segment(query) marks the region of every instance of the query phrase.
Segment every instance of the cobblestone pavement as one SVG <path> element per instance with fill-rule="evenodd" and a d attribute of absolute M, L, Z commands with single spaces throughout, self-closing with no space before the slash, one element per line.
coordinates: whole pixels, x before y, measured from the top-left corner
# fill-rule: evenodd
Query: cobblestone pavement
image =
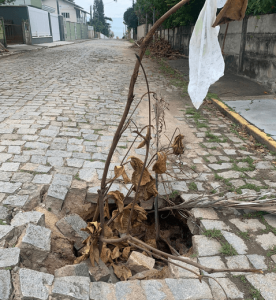
<path fill-rule="evenodd" d="M 130 76 L 133 70 L 135 58 L 127 42 L 94 40 L 87 42 L 12 57 L 1 61 L 0 98 L 1 105 L 0 126 L 0 220 L 0 243 L 2 248 L 11 247 L 17 243 L 16 228 L 29 221 L 37 225 L 35 230 L 46 239 L 50 234 L 37 219 L 24 220 L 18 223 L 17 213 L 29 210 L 38 200 L 37 193 L 45 194 L 45 187 L 49 187 L 47 194 L 50 200 L 44 203 L 49 210 L 59 210 L 70 188 L 78 187 L 82 184 L 87 184 L 91 202 L 99 186 L 107 154 L 126 101 Z M 252 142 L 239 135 L 237 128 L 210 105 L 206 105 L 199 113 L 193 110 L 187 97 L 181 97 L 183 86 L 166 75 L 166 66 L 146 59 L 144 63 L 147 71 L 151 90 L 160 92 L 170 105 L 170 110 L 166 112 L 167 128 L 165 134 L 171 135 L 177 125 L 185 136 L 185 154 L 180 160 L 185 170 L 184 174 L 173 164 L 170 170 L 179 180 L 167 179 L 167 189 L 179 192 L 185 201 L 200 193 L 213 194 L 218 197 L 225 193 L 229 198 L 239 197 L 242 192 L 252 193 L 273 191 L 276 186 L 275 156 L 271 153 L 252 150 Z M 192 211 L 201 228 L 193 237 L 193 254 L 191 258 L 206 266 L 220 268 L 261 268 L 265 274 L 237 274 L 221 273 L 212 275 L 222 286 L 230 299 L 276 299 L 276 218 L 272 215 L 232 209 L 196 209 Z M 227 299 L 218 283 L 210 278 L 200 283 L 193 275 L 170 265 L 171 279 L 123 282 L 115 284 L 102 283 L 90 283 L 89 278 L 73 276 L 56 278 L 52 275 L 22 268 L 18 269 L 20 251 L 16 248 L 0 249 L 0 300 L 9 299 L 12 292 L 10 272 L 17 272 L 21 289 L 22 299 L 48 299 L 50 294 L 55 299 L 133 299 Z M 124 133 L 111 165 L 109 177 L 116 162 L 122 159 L 134 138 L 130 129 Z M 138 125 L 146 124 L 146 114 L 147 100 L 133 116 Z M 140 75 L 135 92 L 137 99 L 146 91 L 144 78 Z M 144 149 L 135 149 L 136 155 L 142 158 L 145 153 Z M 127 187 L 113 187 L 125 192 Z M 166 193 L 161 186 L 160 194 Z"/>

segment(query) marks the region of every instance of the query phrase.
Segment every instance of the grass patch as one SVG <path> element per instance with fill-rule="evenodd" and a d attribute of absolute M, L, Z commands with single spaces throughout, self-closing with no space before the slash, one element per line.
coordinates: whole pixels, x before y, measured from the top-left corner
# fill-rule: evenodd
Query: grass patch
<path fill-rule="evenodd" d="M 170 198 L 174 199 L 175 198 L 179 195 L 179 192 L 174 190 L 174 192 L 173 190 L 169 197 Z"/>
<path fill-rule="evenodd" d="M 243 238 L 247 240 L 251 239 L 250 238 L 249 233 L 247 232 L 239 232 L 238 234 Z"/>
<path fill-rule="evenodd" d="M 227 242 L 222 244 L 222 248 L 220 250 L 221 253 L 227 256 L 233 256 L 238 254 L 236 250 L 234 249 L 232 245 L 231 245 Z"/>
<path fill-rule="evenodd" d="M 236 191 L 238 194 L 242 194 L 242 189 L 246 189 L 255 190 L 256 192 L 260 192 L 261 189 L 267 189 L 267 187 L 259 186 L 255 186 L 257 185 L 253 184 L 248 183 L 236 189 Z"/>
<path fill-rule="evenodd" d="M 201 115 L 196 109 L 192 108 L 187 108 L 186 110 L 186 114 L 191 115 L 189 118 L 193 118 L 198 129 L 199 128 L 209 128 L 209 126 L 205 123 L 204 122 L 208 121 L 207 120 L 201 116 Z M 202 122 L 199 122 L 200 121 Z"/>
<path fill-rule="evenodd" d="M 0 225 L 6 225 L 6 223 L 4 223 L 4 221 L 0 219 Z"/>
<path fill-rule="evenodd" d="M 148 48 L 145 52 L 146 57 L 147 56 L 150 56 L 151 54 L 150 50 Z"/>
<path fill-rule="evenodd" d="M 274 247 L 270 249 L 267 253 L 267 256 L 270 257 L 273 255 L 276 255 L 276 246 L 274 246 Z"/>
<path fill-rule="evenodd" d="M 75 179 L 80 181 L 81 180 L 78 174 L 77 173 L 74 177 Z"/>
<path fill-rule="evenodd" d="M 195 191 L 199 190 L 197 188 L 197 185 L 193 182 L 189 183 L 188 186 L 189 190 Z"/>
<path fill-rule="evenodd" d="M 214 229 L 210 229 L 212 230 L 206 230 L 203 232 L 203 236 L 204 235 L 209 238 L 215 238 L 219 239 L 223 237 L 223 236 L 220 230 Z"/>
<path fill-rule="evenodd" d="M 206 133 L 206 138 L 208 138 L 208 141 L 206 142 L 213 142 L 220 143 L 224 143 L 228 141 L 227 138 L 220 139 L 218 136 L 216 136 L 208 131 Z"/>

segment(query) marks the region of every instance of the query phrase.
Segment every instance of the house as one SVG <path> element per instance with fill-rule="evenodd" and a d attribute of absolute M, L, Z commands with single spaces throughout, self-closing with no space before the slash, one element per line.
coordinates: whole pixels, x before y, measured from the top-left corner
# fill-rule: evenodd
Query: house
<path fill-rule="evenodd" d="M 70 21 L 70 22 L 86 24 L 87 22 L 87 16 L 88 12 L 87 12 L 80 6 L 71 1 L 67 0 L 42 0 L 42 9 L 46 10 L 52 13 L 58 14 L 57 4 L 58 6 L 59 4 L 59 14 L 63 16 L 66 21 Z M 16 0 L 19 1 L 25 1 L 23 0 Z"/>

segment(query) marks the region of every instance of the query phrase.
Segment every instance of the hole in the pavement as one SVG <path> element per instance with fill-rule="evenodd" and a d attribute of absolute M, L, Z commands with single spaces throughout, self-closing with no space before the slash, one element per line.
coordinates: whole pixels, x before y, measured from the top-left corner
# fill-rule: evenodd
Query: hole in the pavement
<path fill-rule="evenodd" d="M 104 244 L 106 254 L 96 263 L 98 246 L 94 249 L 95 267 L 91 263 L 90 257 L 78 263 L 75 261 L 81 258 L 87 249 L 83 242 L 91 236 L 87 232 L 82 230 L 92 221 L 96 208 L 96 194 L 88 196 L 86 189 L 70 189 L 60 209 L 58 199 L 52 198 L 47 193 L 42 196 L 42 202 L 34 209 L 36 221 L 21 228 L 22 232 L 16 244 L 21 250 L 21 260 L 20 267 L 30 268 L 34 270 L 53 274 L 57 276 L 89 276 L 92 281 L 102 281 L 114 283 L 124 279 L 124 275 L 117 277 L 118 271 L 114 272 L 116 267 L 122 268 L 122 274 L 129 272 L 126 279 L 157 279 L 173 277 L 173 265 L 147 252 L 145 248 L 128 244 L 126 240 L 118 244 Z M 156 242 L 155 220 L 153 206 L 148 205 L 147 210 L 141 209 L 147 217 L 140 222 L 135 221 L 130 233 L 143 242 L 162 251 L 175 256 L 180 255 L 188 257 L 192 254 L 192 235 L 187 224 L 187 217 L 178 211 L 172 211 L 160 212 L 159 216 L 160 230 L 160 239 Z M 121 232 L 118 227 L 110 225 L 112 232 L 113 238 L 122 237 L 126 232 Z M 110 200 L 109 209 L 110 217 L 118 207 Z M 46 247 L 50 228 L 51 232 L 50 249 Z"/>

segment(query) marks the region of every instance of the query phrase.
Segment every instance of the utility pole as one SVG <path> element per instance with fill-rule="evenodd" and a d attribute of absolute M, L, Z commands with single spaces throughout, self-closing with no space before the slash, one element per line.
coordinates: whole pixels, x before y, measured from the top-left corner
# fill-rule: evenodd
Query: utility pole
<path fill-rule="evenodd" d="M 57 14 L 60 15 L 60 11 L 59 2 L 60 1 L 56 0 L 57 8 Z"/>

